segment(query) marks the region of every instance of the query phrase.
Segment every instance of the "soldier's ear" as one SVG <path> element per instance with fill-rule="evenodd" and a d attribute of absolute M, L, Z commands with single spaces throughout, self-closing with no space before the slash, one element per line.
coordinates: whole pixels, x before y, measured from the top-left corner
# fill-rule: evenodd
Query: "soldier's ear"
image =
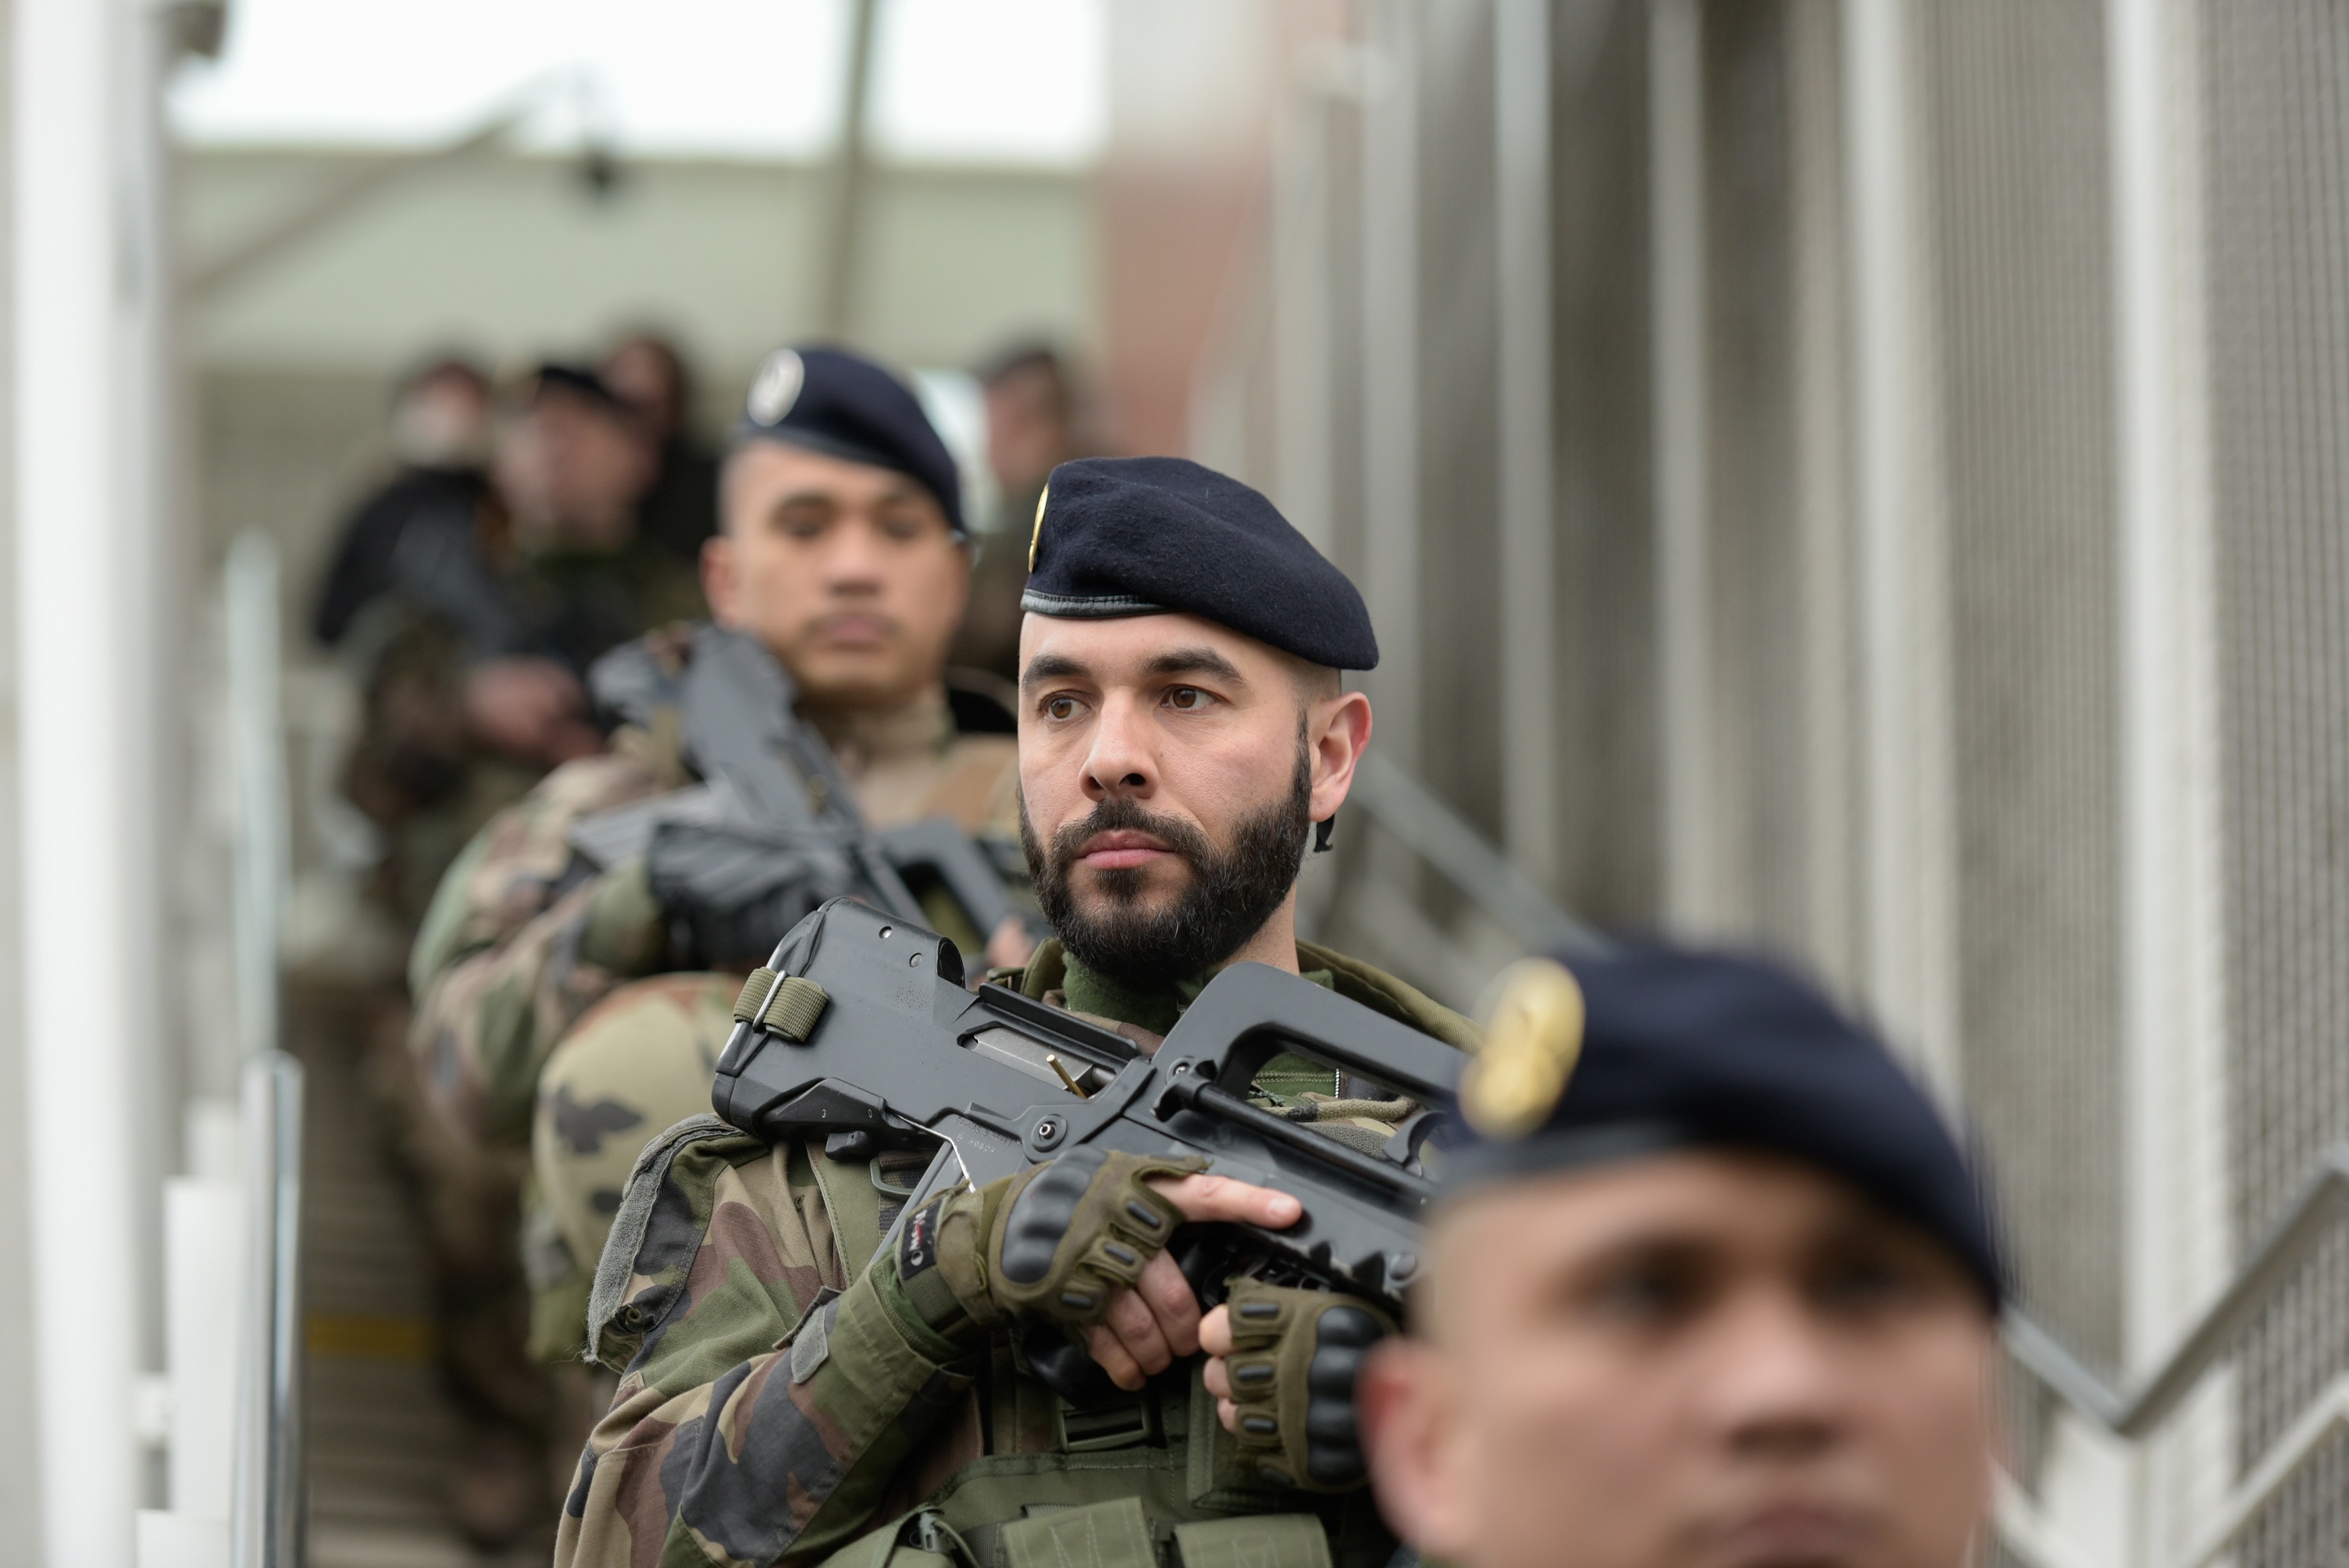
<path fill-rule="evenodd" d="M 1369 698 L 1358 692 L 1347 692 L 1332 700 L 1314 704 L 1308 713 L 1306 742 L 1311 752 L 1312 779 L 1309 807 L 1310 819 L 1321 823 L 1334 817 L 1349 795 L 1357 762 L 1369 743 L 1372 727 Z"/>
<path fill-rule="evenodd" d="M 736 590 L 736 564 L 733 539 L 722 530 L 704 542 L 699 555 L 698 569 L 703 595 L 715 620 L 725 625 L 734 625 L 739 606 Z"/>

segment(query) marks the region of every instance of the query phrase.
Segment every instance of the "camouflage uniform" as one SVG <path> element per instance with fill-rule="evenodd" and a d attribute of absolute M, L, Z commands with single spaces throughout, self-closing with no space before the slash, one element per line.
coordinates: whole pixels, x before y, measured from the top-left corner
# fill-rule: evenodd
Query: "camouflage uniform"
<path fill-rule="evenodd" d="M 676 974 L 618 989 L 668 965 L 667 920 L 648 892 L 639 863 L 589 876 L 567 841 L 580 817 L 685 786 L 675 734 L 623 729 L 609 754 L 564 765 L 481 830 L 450 870 L 412 952 L 409 980 L 418 1006 L 409 1041 L 437 1134 L 498 1174 L 470 1187 L 470 1232 L 497 1236 L 493 1257 L 469 1251 L 467 1289 L 445 1314 L 443 1352 L 465 1389 L 503 1388 L 520 1379 L 530 1398 L 492 1397 L 492 1416 L 525 1431 L 543 1431 L 554 1418 L 544 1380 L 527 1374 L 526 1346 L 543 1360 L 575 1359 L 593 1251 L 576 1264 L 526 1180 L 533 1111 L 542 1070 L 566 1031 L 595 1007 L 595 1046 L 564 1078 L 564 1093 L 587 1104 L 555 1166 L 560 1187 L 563 1160 L 628 1164 L 647 1139 L 684 1113 L 708 1109 L 709 1072 L 669 998 L 707 992 L 730 1009 L 740 976 Z M 868 819 L 882 826 L 942 813 L 978 831 L 1016 832 L 1016 744 L 1009 734 L 958 734 L 945 695 L 935 690 L 899 708 L 823 722 L 827 738 Z M 666 654 L 682 658 L 684 638 L 661 639 Z"/>
<path fill-rule="evenodd" d="M 599 1270 L 589 1328 L 592 1354 L 623 1378 L 583 1458 L 559 1528 L 557 1568 L 629 1568 L 651 1563 L 946 1565 L 953 1555 L 983 1568 L 1153 1568 L 1170 1542 L 1184 1568 L 1255 1563 L 1279 1568 L 1384 1563 L 1394 1549 L 1363 1491 L 1322 1497 L 1269 1488 L 1238 1456 L 1200 1379 L 1201 1358 L 1177 1363 L 1125 1404 L 1078 1412 L 1029 1375 L 1006 1334 L 942 1335 L 907 1305 L 894 1253 L 866 1267 L 921 1157 L 886 1154 L 872 1167 L 830 1160 L 817 1142 L 766 1144 L 705 1116 L 675 1127 L 645 1150 Z M 1143 997 L 1110 990 L 1047 942 L 1026 969 L 998 975 L 1031 996 L 1113 1021 L 1128 1037 L 1153 1047 L 1198 986 Z M 1302 943 L 1298 959 L 1309 978 L 1464 1049 L 1475 1047 L 1474 1026 L 1389 975 Z M 1364 1104 L 1326 1105 L 1338 1085 L 1312 1063 L 1284 1057 L 1257 1079 L 1257 1094 L 1298 1114 L 1311 1102 L 1349 1141 L 1384 1138 L 1384 1121 Z"/>

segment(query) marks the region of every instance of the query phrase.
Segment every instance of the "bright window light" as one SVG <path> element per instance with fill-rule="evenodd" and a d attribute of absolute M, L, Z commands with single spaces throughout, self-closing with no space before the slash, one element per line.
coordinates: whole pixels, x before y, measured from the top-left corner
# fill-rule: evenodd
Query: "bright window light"
<path fill-rule="evenodd" d="M 199 145 L 424 146 L 458 138 L 512 106 L 529 106 L 529 139 L 563 146 L 591 131 L 626 153 L 797 160 L 823 157 L 836 144 L 848 43 L 849 0 L 235 0 L 223 59 L 184 66 L 171 96 L 171 120 L 182 139 Z M 884 157 L 932 161 L 1079 165 L 1096 156 L 1103 135 L 1103 0 L 878 0 L 872 145 Z"/>
<path fill-rule="evenodd" d="M 1081 164 L 1097 157 L 1105 134 L 1107 53 L 1104 0 L 880 0 L 873 129 L 877 151 L 912 160 Z"/>

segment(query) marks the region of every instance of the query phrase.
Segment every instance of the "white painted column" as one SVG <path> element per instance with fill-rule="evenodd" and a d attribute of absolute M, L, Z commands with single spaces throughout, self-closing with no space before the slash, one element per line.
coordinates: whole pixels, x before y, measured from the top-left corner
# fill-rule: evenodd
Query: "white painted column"
<path fill-rule="evenodd" d="M 2123 952 L 2127 1260 L 2124 1352 L 2133 1372 L 2156 1361 L 2231 1272 L 2233 1243 L 2227 1159 L 2224 975 L 2217 616 L 2205 327 L 2196 15 L 2182 0 L 2106 0 L 2113 239 L 2123 743 Z M 2168 1429 L 2148 1443 L 2139 1480 L 2137 1562 L 2165 1563 L 2212 1521 L 2235 1465 L 2231 1379 L 2214 1377 Z"/>
<path fill-rule="evenodd" d="M 161 893 L 153 851 L 151 583 L 160 543 L 148 527 L 156 496 L 153 308 L 160 294 L 148 150 L 140 147 L 149 14 L 123 0 L 16 0 L 13 77 L 14 250 L 16 643 L 21 696 L 25 1096 L 31 1257 L 68 1261 L 29 1274 L 40 1480 L 45 1561 L 57 1564 L 129 1564 L 140 1480 L 131 1403 L 150 1299 L 144 1243 L 152 1242 L 152 1156 L 139 1135 L 116 1157 L 92 1157 L 91 1118 L 144 1134 L 151 1126 L 152 1083 L 136 1068 L 142 1004 L 167 1019 L 169 989 L 153 967 Z"/>
<path fill-rule="evenodd" d="M 1365 100 L 1362 210 L 1363 403 L 1365 463 L 1363 591 L 1381 646 L 1381 664 L 1366 683 L 1376 703 L 1379 745 L 1406 770 L 1420 771 L 1422 668 L 1420 538 L 1420 410 L 1418 223 L 1418 6 L 1414 0 L 1375 0 L 1369 34 L 1377 62 Z"/>
<path fill-rule="evenodd" d="M 1557 611 L 1555 553 L 1553 361 L 1551 0 L 1495 0 L 1495 106 L 1498 328 L 1502 786 L 1504 841 L 1516 866 L 1539 887 L 1554 889 L 1559 855 L 1555 619 Z"/>
<path fill-rule="evenodd" d="M 1953 759 L 1944 500 L 1939 468 L 1934 342 L 1920 100 L 1913 76 L 1910 0 L 1845 0 L 1842 39 L 1854 343 L 1852 405 L 1862 691 L 1863 917 L 1866 995 L 1893 1037 L 1945 1093 L 1955 1095 L 1959 1071 L 1955 936 Z"/>
<path fill-rule="evenodd" d="M 1710 733 L 1712 647 L 1707 534 L 1710 500 L 1702 15 L 1696 0 L 1652 0 L 1648 38 L 1653 497 L 1664 922 L 1684 936 L 1706 934 L 1721 921 L 1719 836 Z"/>

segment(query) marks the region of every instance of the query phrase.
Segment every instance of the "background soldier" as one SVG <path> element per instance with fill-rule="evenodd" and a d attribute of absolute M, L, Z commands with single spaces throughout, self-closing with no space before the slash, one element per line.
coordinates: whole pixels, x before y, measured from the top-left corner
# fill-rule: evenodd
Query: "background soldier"
<path fill-rule="evenodd" d="M 379 881 L 378 898 L 411 930 L 453 856 L 495 811 L 517 799 L 549 767 L 598 748 L 581 681 L 595 657 L 657 624 L 699 613 L 697 584 L 637 538 L 634 511 L 651 472 L 651 451 L 631 417 L 591 373 L 550 364 L 533 373 L 520 408 L 500 435 L 492 472 L 496 501 L 412 511 L 383 539 L 378 572 L 337 569 L 340 593 L 351 600 L 339 646 L 364 690 L 365 719 L 343 779 L 349 799 L 387 830 L 391 845 Z"/>
<path fill-rule="evenodd" d="M 487 377 L 464 358 L 448 357 L 429 362 L 402 383 L 392 408 L 391 445 L 399 467 L 396 474 L 355 508 L 341 526 L 314 605 L 311 627 L 322 645 L 337 645 L 365 606 L 398 585 L 396 564 L 399 542 L 412 518 L 450 513 L 467 539 L 481 531 L 483 513 L 496 511 L 486 476 L 492 437 L 492 395 Z"/>
<path fill-rule="evenodd" d="M 587 1276 L 626 1170 L 646 1140 L 680 1117 L 706 1109 L 716 1048 L 722 1045 L 740 975 L 658 972 L 709 960 L 672 951 L 670 913 L 651 895 L 641 861 L 592 875 L 567 840 L 580 817 L 688 784 L 675 722 L 618 733 L 609 751 L 564 767 L 476 838 L 444 882 L 411 959 L 418 1075 L 449 1138 L 498 1171 L 496 1182 L 467 1184 L 438 1229 L 463 1238 L 469 1305 L 448 1336 L 455 1374 L 481 1414 L 480 1443 L 455 1470 L 457 1497 L 476 1534 L 493 1538 L 545 1517 L 550 1430 L 563 1468 L 591 1417 L 586 1392 L 531 1370 L 524 1330 L 543 1359 L 578 1363 Z M 1014 742 L 1002 707 L 944 686 L 941 665 L 965 599 L 969 565 L 955 465 L 910 392 L 881 367 L 845 354 L 812 349 L 772 356 L 754 386 L 722 478 L 726 530 L 702 552 L 702 580 L 719 621 L 754 636 L 780 658 L 798 687 L 800 714 L 827 739 L 869 820 L 882 826 L 944 813 L 974 832 L 1015 833 Z M 561 1208 L 533 1202 L 526 1230 L 528 1295 L 516 1261 L 517 1206 L 543 1064 L 548 1064 L 539 1164 Z M 689 639 L 673 633 L 649 639 L 652 655 L 681 674 Z M 573 1021 L 608 995 L 579 1037 L 548 1060 Z"/>
<path fill-rule="evenodd" d="M 639 1164 L 603 1262 L 590 1314 L 591 1350 L 625 1377 L 581 1463 L 558 1537 L 557 1563 L 613 1568 L 677 1553 L 749 1563 L 937 1563 L 945 1552 L 1017 1565 L 1148 1564 L 1168 1539 L 1185 1563 L 1378 1563 L 1394 1550 L 1363 1492 L 1307 1491 L 1295 1424 L 1235 1439 L 1218 1429 L 1199 1378 L 1200 1305 L 1163 1246 L 1185 1220 L 1295 1223 L 1295 1198 L 1200 1173 L 1200 1163 L 1084 1150 L 923 1208 L 893 1250 L 874 1255 L 920 1153 L 833 1158 L 822 1140 L 767 1144 L 706 1117 L 671 1130 Z M 1056 470 L 1035 526 L 1019 694 L 1022 837 L 1041 903 L 1060 936 L 998 979 L 1032 997 L 1092 1016 L 1152 1050 L 1216 968 L 1247 959 L 1288 970 L 1454 1046 L 1472 1046 L 1474 1026 L 1390 975 L 1295 938 L 1295 882 L 1312 826 L 1334 818 L 1371 732 L 1370 706 L 1338 674 L 1377 660 L 1370 620 L 1354 588 L 1253 490 L 1178 459 L 1073 461 Z M 1346 1140 L 1385 1140 L 1408 1102 L 1338 1101 L 1335 1075 L 1301 1057 L 1275 1057 L 1252 1088 L 1258 1099 Z M 1072 1334 L 1124 1396 L 1073 1406 L 1030 1371 L 1040 1327 Z M 1343 1295 L 1247 1285 L 1309 1355 Z"/>
<path fill-rule="evenodd" d="M 1876 1040 L 1776 966 L 1744 959 L 1651 949 L 1523 969 L 1507 987 L 1461 1097 L 1476 1140 L 1452 1156 L 1410 1336 L 1374 1353 L 1359 1397 L 1386 1515 L 1423 1554 L 1470 1568 L 1796 1563 L 1829 1568 L 1946 1568 L 1965 1562 L 1990 1501 L 2000 1272 L 1978 1186 L 1929 1100 Z"/>
<path fill-rule="evenodd" d="M 996 356 L 979 373 L 986 405 L 988 463 L 997 489 L 996 517 L 975 572 L 970 605 L 955 646 L 955 661 L 1009 678 L 1016 677 L 1024 589 L 1029 571 L 1026 545 L 1039 500 L 1049 476 L 1058 465 L 1094 450 L 1085 441 L 1073 374 L 1061 355 L 1047 344 L 1029 342 L 1013 346 Z"/>
<path fill-rule="evenodd" d="M 600 378 L 631 408 L 656 450 L 656 473 L 639 505 L 639 529 L 647 538 L 678 560 L 691 566 L 718 526 L 717 460 L 697 436 L 692 424 L 693 377 L 679 349 L 658 333 L 638 332 L 623 336 L 607 351 L 596 368 Z"/>

